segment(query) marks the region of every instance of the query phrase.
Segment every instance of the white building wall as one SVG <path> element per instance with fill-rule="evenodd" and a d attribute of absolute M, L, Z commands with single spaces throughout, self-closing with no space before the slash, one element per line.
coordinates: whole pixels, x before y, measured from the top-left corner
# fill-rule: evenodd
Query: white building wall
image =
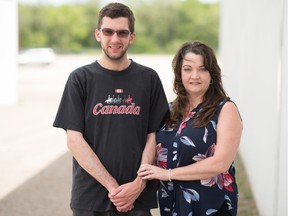
<path fill-rule="evenodd" d="M 220 54 L 222 65 L 224 85 L 232 99 L 238 104 L 243 119 L 244 127 L 243 136 L 240 148 L 240 152 L 247 171 L 254 196 L 261 216 L 287 216 L 287 10 L 287 0 L 221 0 L 220 37 Z"/>
<path fill-rule="evenodd" d="M 0 68 L 0 106 L 12 105 L 16 103 L 18 98 L 18 89 L 17 85 L 18 75 L 18 68 L 17 64 L 18 46 L 18 4 L 17 0 L 0 0 L 0 26 L 1 30 L 0 37 L 0 59 L 1 63 Z"/>

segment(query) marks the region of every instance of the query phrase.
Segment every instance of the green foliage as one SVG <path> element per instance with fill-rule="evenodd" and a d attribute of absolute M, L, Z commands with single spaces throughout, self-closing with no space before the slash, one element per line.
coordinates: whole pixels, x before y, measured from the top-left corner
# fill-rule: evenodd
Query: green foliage
<path fill-rule="evenodd" d="M 183 42 L 187 40 L 199 40 L 207 43 L 217 50 L 218 46 L 219 4 L 203 4 L 196 0 L 141 0 L 133 1 L 125 0 L 135 14 L 136 20 L 136 39 L 130 51 L 136 53 L 174 53 Z M 95 39 L 94 34 L 97 22 L 97 16 L 100 8 L 98 0 L 91 0 L 89 3 L 83 4 L 55 6 L 47 5 L 19 5 L 19 38 L 20 48 L 37 47 L 53 47 L 57 52 L 64 53 L 78 53 L 94 47 L 95 50 L 101 48 Z"/>
<path fill-rule="evenodd" d="M 97 5 L 86 4 L 76 5 L 63 5 L 58 7 L 46 5 L 23 5 L 19 4 L 19 30 L 20 48 L 35 47 L 51 47 L 60 52 L 79 52 L 87 47 L 95 46 L 94 30 L 96 26 L 97 17 L 94 15 L 97 14 L 99 9 Z"/>

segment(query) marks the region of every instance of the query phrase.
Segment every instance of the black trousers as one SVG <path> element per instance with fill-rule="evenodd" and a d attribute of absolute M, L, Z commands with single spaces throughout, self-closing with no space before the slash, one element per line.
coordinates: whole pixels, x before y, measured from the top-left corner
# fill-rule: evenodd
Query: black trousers
<path fill-rule="evenodd" d="M 134 210 L 127 212 L 110 211 L 108 212 L 95 212 L 83 210 L 73 209 L 72 208 L 73 216 L 152 216 L 150 210 Z"/>
<path fill-rule="evenodd" d="M 226 202 L 224 202 L 220 209 L 219 208 L 218 212 L 213 215 L 214 216 L 231 216 L 230 211 L 229 213 L 228 207 Z"/>

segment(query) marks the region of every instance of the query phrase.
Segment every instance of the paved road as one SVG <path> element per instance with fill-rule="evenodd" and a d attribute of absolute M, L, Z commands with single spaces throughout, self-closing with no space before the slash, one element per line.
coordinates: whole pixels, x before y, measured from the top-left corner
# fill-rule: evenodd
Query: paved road
<path fill-rule="evenodd" d="M 66 79 L 70 72 L 77 67 L 94 61 L 94 56 L 79 55 L 81 56 L 58 56 L 54 64 L 46 66 L 23 66 L 19 67 L 19 98 L 18 102 L 15 106 L 5 107 L 0 107 L 0 127 L 1 131 L 0 144 L 0 216 L 66 216 L 71 215 L 69 208 L 69 202 L 71 182 L 71 157 L 66 148 L 65 143 L 65 132 L 59 129 L 56 129 L 51 126 L 55 115 Z M 162 81 L 169 100 L 173 98 L 170 88 L 172 87 L 171 56 L 130 56 L 136 61 L 148 65 L 157 70 Z M 158 211 L 154 211 L 152 215 L 159 216 Z"/>

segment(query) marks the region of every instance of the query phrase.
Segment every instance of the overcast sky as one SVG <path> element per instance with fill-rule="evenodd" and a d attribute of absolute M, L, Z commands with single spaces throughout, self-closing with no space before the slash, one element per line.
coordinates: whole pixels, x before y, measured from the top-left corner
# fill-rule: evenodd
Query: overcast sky
<path fill-rule="evenodd" d="M 18 0 L 18 2 L 23 3 L 35 4 L 36 3 L 41 3 L 57 5 L 65 4 L 70 3 L 79 3 L 87 1 L 88 0 Z M 116 0 L 112 1 L 106 0 L 101 0 L 99 1 L 103 4 L 105 4 L 109 2 L 125 2 L 125 0 Z M 200 0 L 203 2 L 210 3 L 214 3 L 219 1 L 221 0 Z"/>
<path fill-rule="evenodd" d="M 89 0 L 18 0 L 19 2 L 32 4 L 37 3 L 41 3 L 57 5 L 73 3 L 82 3 L 86 1 L 86 2 Z M 125 0 L 100 0 L 100 3 L 107 4 L 105 3 L 112 2 L 125 2 Z"/>
<path fill-rule="evenodd" d="M 84 0 L 18 0 L 19 3 L 25 3 L 29 4 L 42 3 L 48 4 L 49 2 L 49 4 L 58 5 L 70 3 L 81 2 L 86 1 Z"/>

